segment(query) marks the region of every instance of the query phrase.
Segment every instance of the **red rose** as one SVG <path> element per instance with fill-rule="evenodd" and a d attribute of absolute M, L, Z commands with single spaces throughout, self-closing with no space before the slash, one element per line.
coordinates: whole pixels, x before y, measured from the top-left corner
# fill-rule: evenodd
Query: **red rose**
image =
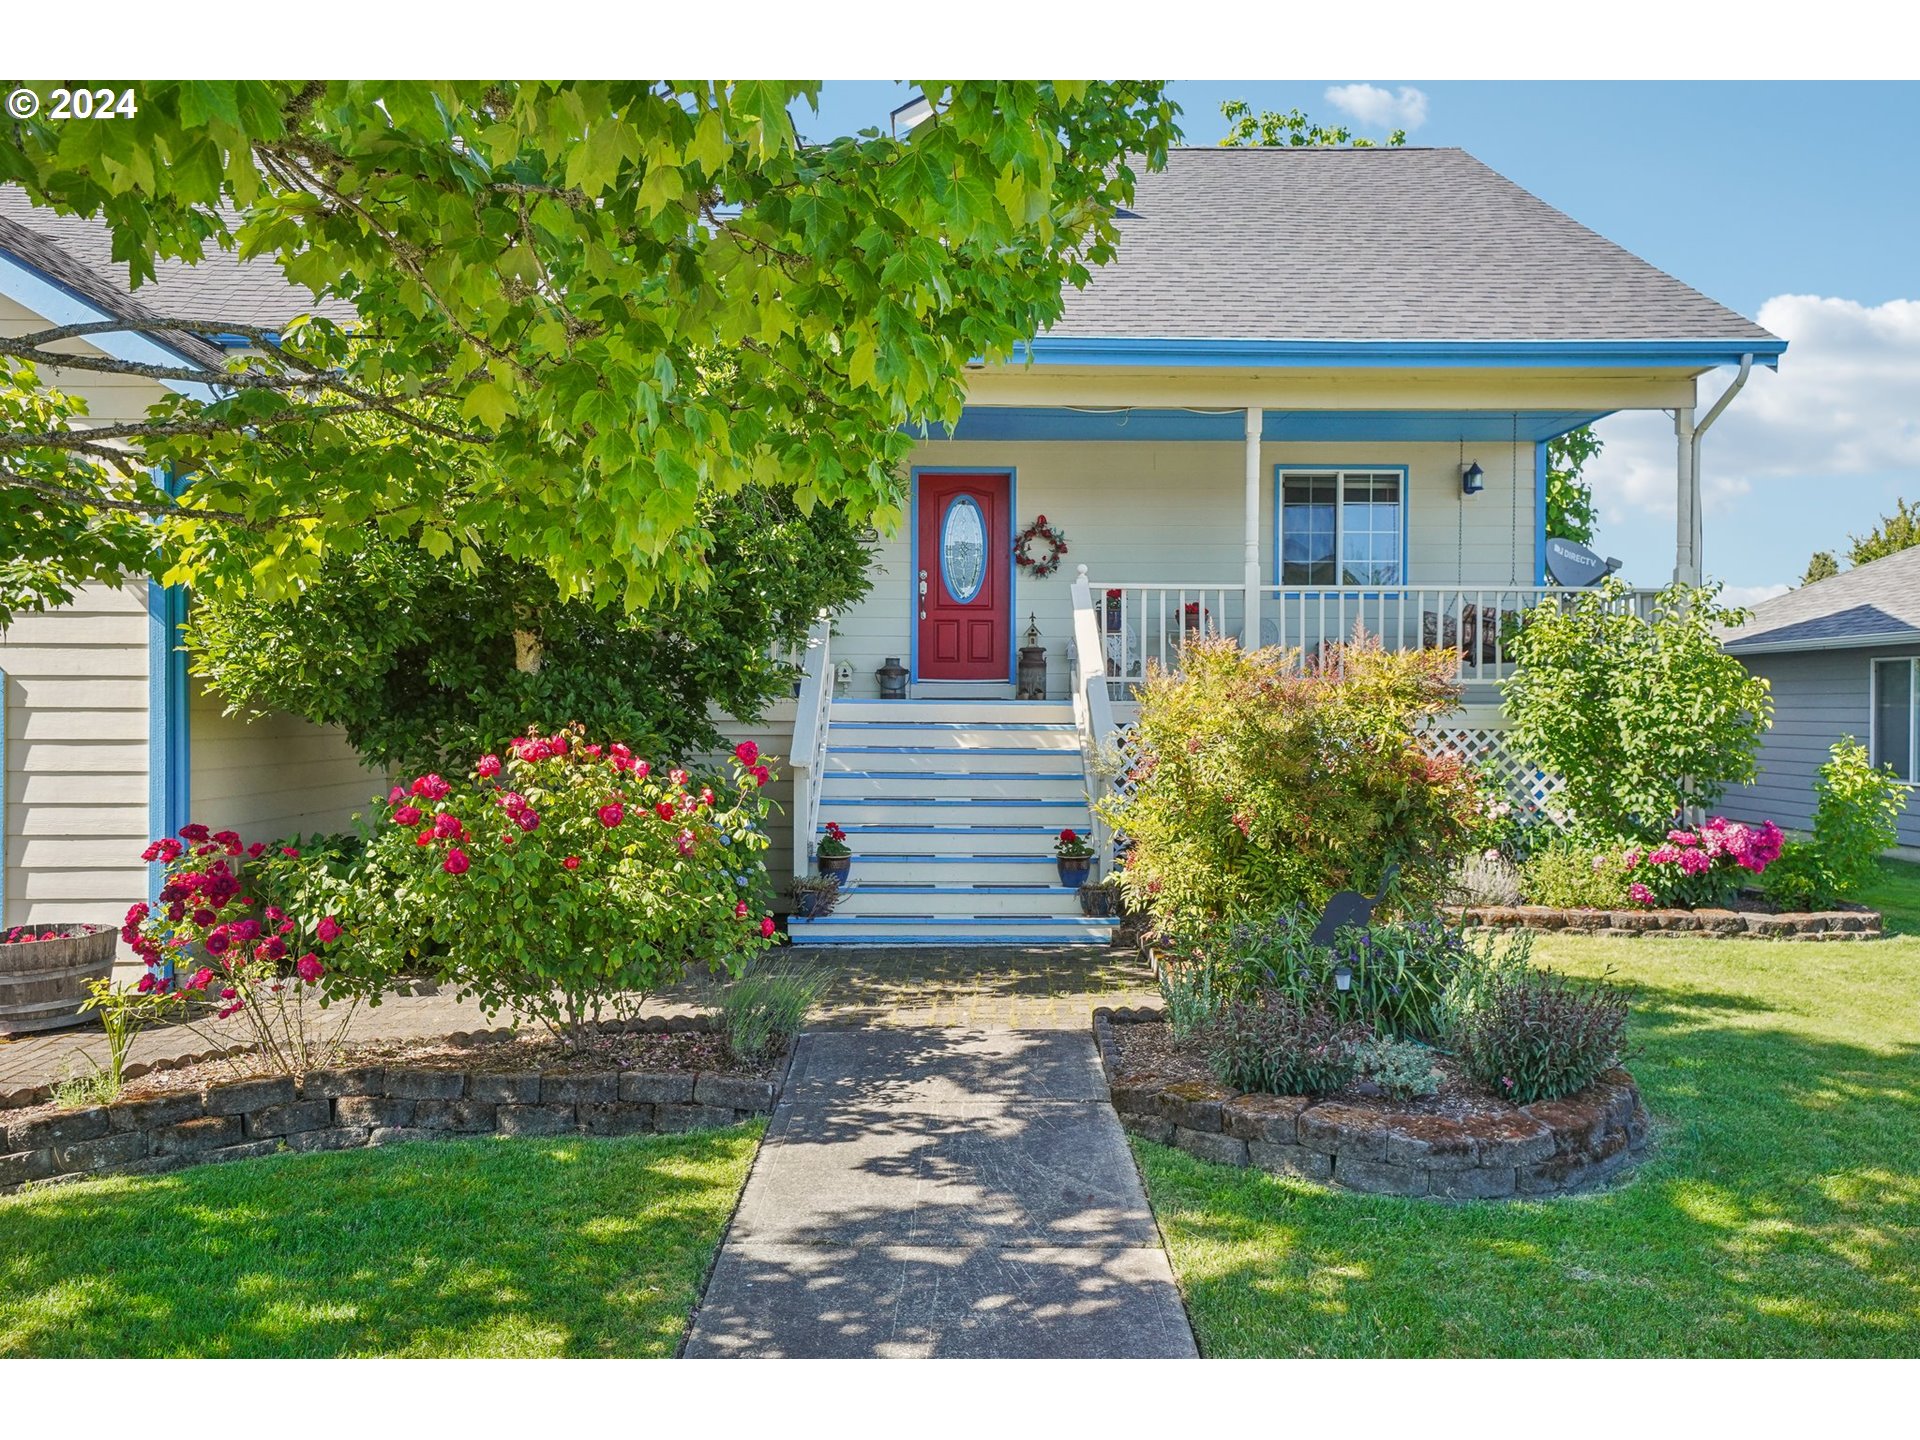
<path fill-rule="evenodd" d="M 755 742 L 748 740 L 742 742 L 735 747 L 734 753 L 739 762 L 744 766 L 751 766 L 759 759 L 759 748 Z"/>
<path fill-rule="evenodd" d="M 564 868 L 570 871 L 577 870 L 581 863 L 579 857 L 570 855 L 564 858 L 562 862 Z"/>
<path fill-rule="evenodd" d="M 476 767 L 476 773 L 483 778 L 490 778 L 498 775 L 502 767 L 502 763 L 498 755 L 492 754 L 487 754 L 482 756 Z"/>
<path fill-rule="evenodd" d="M 765 916 L 760 923 L 760 932 L 763 938 L 771 938 L 775 931 L 775 922 L 771 916 Z"/>
<path fill-rule="evenodd" d="M 309 952 L 300 957 L 295 966 L 295 972 L 302 981 L 308 984 L 316 983 L 326 971 L 316 954 Z"/>
<path fill-rule="evenodd" d="M 322 917 L 317 927 L 317 937 L 320 943 L 325 944 L 330 943 L 342 933 L 342 928 L 332 916 Z"/>
<path fill-rule="evenodd" d="M 469 867 L 469 860 L 466 854 L 457 847 L 452 847 L 442 865 L 445 872 L 451 875 L 459 875 L 465 873 Z"/>
<path fill-rule="evenodd" d="M 669 822 L 674 821 L 676 814 L 676 808 L 671 800 L 662 800 L 656 804 L 654 808 L 655 812 L 661 820 Z"/>
<path fill-rule="evenodd" d="M 601 824 L 609 829 L 616 828 L 622 823 L 625 814 L 624 807 L 620 802 L 614 801 L 600 807 L 596 813 Z"/>

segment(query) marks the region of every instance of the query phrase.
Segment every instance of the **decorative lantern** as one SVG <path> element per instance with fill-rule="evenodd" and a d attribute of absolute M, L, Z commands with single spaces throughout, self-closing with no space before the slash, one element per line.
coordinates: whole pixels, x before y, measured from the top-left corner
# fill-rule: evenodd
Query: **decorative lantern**
<path fill-rule="evenodd" d="M 905 699 L 908 673 L 897 657 L 888 657 L 883 665 L 875 670 L 880 689 L 880 699 Z"/>
<path fill-rule="evenodd" d="M 1464 495 L 1473 495 L 1481 492 L 1484 488 L 1484 471 L 1477 461 L 1466 464 L 1461 473 L 1461 487 Z"/>
<path fill-rule="evenodd" d="M 1021 700 L 1045 700 L 1047 691 L 1047 654 L 1045 646 L 1040 643 L 1036 612 L 1030 612 L 1030 624 L 1026 633 L 1027 645 L 1020 649 L 1015 698 Z"/>

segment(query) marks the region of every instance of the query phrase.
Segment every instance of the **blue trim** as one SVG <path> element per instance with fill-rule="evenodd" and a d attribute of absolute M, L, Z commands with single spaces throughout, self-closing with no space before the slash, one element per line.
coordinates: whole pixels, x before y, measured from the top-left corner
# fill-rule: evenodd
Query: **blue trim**
<path fill-rule="evenodd" d="M 1244 441 L 1244 412 L 1157 408 L 1080 409 L 1037 406 L 967 406 L 956 425 L 936 438 L 989 441 L 1186 441 L 1236 443 Z M 1516 422 L 1515 412 L 1476 410 L 1340 411 L 1265 411 L 1262 441 L 1357 443 L 1456 441 L 1487 443 L 1510 441 Z M 1610 412 L 1576 411 L 1518 411 L 1520 440 L 1547 439 L 1603 418 Z"/>
<path fill-rule="evenodd" d="M 1548 514 L 1548 443 L 1543 440 L 1536 443 L 1536 490 L 1535 585 L 1544 585 L 1547 580 L 1545 554 Z"/>
<path fill-rule="evenodd" d="M 941 582 L 947 594 L 963 604 L 971 603 L 981 591 L 988 577 L 990 557 L 984 552 L 989 543 L 989 525 L 977 501 L 969 494 L 957 494 L 950 499 L 942 516 L 937 532 L 937 539 Z M 979 570 L 971 587 L 962 594 L 960 587 L 953 584 L 948 567 L 945 543 L 949 526 L 953 523 L 955 511 L 963 506 L 973 513 L 983 549 Z"/>
<path fill-rule="evenodd" d="M 1057 863 L 1051 855 L 992 854 L 974 855 L 946 854 L 928 856 L 905 853 L 869 853 L 859 856 L 860 865 L 900 863 L 920 865 L 933 864 L 1019 864 L 1052 867 Z"/>
<path fill-rule="evenodd" d="M 99 305 L 13 253 L 0 248 L 0 293 L 57 326 L 117 319 Z M 201 363 L 130 328 L 125 331 L 107 332 L 87 337 L 87 344 L 118 360 L 172 367 L 197 366 Z M 210 386 L 170 379 L 158 383 L 189 398 L 210 402 L 216 397 Z"/>
<path fill-rule="evenodd" d="M 1010 546 L 1017 514 L 1017 470 L 1013 467 L 966 465 L 925 465 L 912 467 L 910 473 L 910 565 L 907 580 L 909 591 L 909 684 L 920 682 L 918 643 L 919 632 L 917 580 L 919 571 L 919 480 L 922 475 L 954 474 L 963 475 L 1004 475 L 1008 483 L 1008 541 Z M 1008 566 L 1008 682 L 1017 685 L 1018 650 L 1014 643 L 1017 626 L 1019 569 L 1007 557 L 1005 562 Z M 971 683 L 998 683 L 991 681 L 977 681 Z"/>
<path fill-rule="evenodd" d="M 149 828 L 151 838 L 174 836 L 189 821 L 190 771 L 186 654 L 180 643 L 180 631 L 185 619 L 187 593 L 184 586 L 164 586 L 150 579 L 148 588 Z M 162 868 L 156 864 L 149 868 L 149 901 L 157 898 Z"/>
<path fill-rule="evenodd" d="M 1075 337 L 1050 335 L 1037 337 L 1023 347 L 1026 357 L 1037 364 L 1114 366 L 1383 368 L 1388 367 L 1612 367 L 1623 366 L 1683 368 L 1737 365 L 1744 354 L 1772 368 L 1788 345 L 1782 339 L 1526 340 L 1272 340 L 1173 338 Z"/>
<path fill-rule="evenodd" d="M 1282 487 L 1285 474 L 1318 474 L 1333 472 L 1397 473 L 1400 479 L 1401 547 L 1398 586 L 1409 586 L 1409 546 L 1411 499 L 1410 468 L 1403 464 L 1369 464 L 1344 462 L 1313 465 L 1295 462 L 1279 462 L 1273 466 L 1273 586 L 1284 585 L 1282 565 Z M 1341 548 L 1342 524 L 1339 513 L 1343 505 L 1344 481 L 1336 493 L 1336 572 L 1343 563 Z M 1299 588 L 1310 593 L 1325 589 L 1347 589 L 1337 578 L 1332 586 L 1303 585 Z"/>

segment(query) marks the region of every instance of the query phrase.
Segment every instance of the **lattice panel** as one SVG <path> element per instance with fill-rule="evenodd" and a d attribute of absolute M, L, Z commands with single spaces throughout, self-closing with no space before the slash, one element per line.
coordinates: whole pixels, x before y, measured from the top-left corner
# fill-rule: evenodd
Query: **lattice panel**
<path fill-rule="evenodd" d="M 1450 755 L 1495 777 L 1505 788 L 1523 823 L 1545 822 L 1564 827 L 1565 819 L 1551 803 L 1564 782 L 1524 762 L 1507 746 L 1502 729 L 1495 727 L 1455 727 L 1435 726 L 1421 732 L 1420 741 L 1435 756 Z M 1133 725 L 1118 726 L 1114 741 L 1108 750 L 1108 758 L 1118 763 L 1107 784 L 1110 792 L 1130 798 L 1136 786 L 1129 777 L 1143 754 Z"/>

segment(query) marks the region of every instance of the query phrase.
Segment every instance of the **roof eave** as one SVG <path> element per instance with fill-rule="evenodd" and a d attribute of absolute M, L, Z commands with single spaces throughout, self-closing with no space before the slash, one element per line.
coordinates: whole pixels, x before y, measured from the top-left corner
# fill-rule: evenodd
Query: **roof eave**
<path fill-rule="evenodd" d="M 1866 634 L 1830 635 L 1789 640 L 1769 641 L 1763 635 L 1746 642 L 1731 640 L 1723 641 L 1723 649 L 1736 656 L 1818 650 L 1867 648 L 1880 645 L 1920 643 L 1920 628 L 1910 628 Z"/>
<path fill-rule="evenodd" d="M 1788 343 L 1780 338 L 1565 340 L 1285 340 L 1122 337 L 1084 337 L 1044 335 L 1022 346 L 1018 357 L 1047 365 L 1254 368 L 1296 367 L 1399 368 L 1473 368 L 1582 367 L 1700 369 L 1739 364 L 1747 356 L 1756 364 L 1775 368 Z"/>

